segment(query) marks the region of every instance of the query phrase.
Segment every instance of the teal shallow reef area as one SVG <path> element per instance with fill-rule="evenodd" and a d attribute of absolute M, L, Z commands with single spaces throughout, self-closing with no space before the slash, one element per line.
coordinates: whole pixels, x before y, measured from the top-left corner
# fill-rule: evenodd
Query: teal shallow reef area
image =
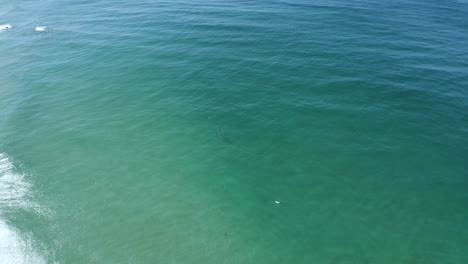
<path fill-rule="evenodd" d="M 468 1 L 364 0 L 269 0 L 247 1 L 208 0 L 140 1 L 3 0 L 0 6 L 0 208 L 0 264 L 369 264 L 467 264 L 468 258 Z"/>

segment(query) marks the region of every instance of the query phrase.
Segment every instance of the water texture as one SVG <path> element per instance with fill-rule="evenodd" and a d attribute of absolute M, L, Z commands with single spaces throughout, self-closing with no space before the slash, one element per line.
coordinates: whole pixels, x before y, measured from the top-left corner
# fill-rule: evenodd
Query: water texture
<path fill-rule="evenodd" d="M 271 0 L 248 1 L 198 0 L 85 1 L 55 0 L 34 1 L 4 0 L 0 7 L 0 24 L 13 26 L 0 32 L 0 263 L 102 264 L 135 263 L 226 263 L 409 264 L 468 264 L 468 1 L 319 0 L 315 1 Z"/>

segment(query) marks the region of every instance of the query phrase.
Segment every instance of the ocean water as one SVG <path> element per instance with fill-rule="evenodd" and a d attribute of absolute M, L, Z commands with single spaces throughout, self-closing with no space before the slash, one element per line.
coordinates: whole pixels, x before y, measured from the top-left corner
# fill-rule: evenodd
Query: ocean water
<path fill-rule="evenodd" d="M 147 263 L 225 263 L 410 264 L 467 264 L 468 256 L 468 1 L 358 0 L 279 0 L 237 1 L 215 0 L 66 1 L 53 0 L 35 1 L 3 0 L 0 9 L 0 24 L 10 24 L 13 28 L 0 31 L 0 264 Z M 35 31 L 36 26 L 46 26 L 46 32 Z"/>

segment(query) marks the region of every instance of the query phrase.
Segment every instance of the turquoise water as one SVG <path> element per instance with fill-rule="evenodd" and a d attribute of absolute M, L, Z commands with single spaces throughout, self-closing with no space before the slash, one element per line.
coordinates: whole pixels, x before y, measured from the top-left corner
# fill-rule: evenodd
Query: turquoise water
<path fill-rule="evenodd" d="M 385 1 L 285 0 L 235 1 L 216 0 L 136 1 L 30 1 L 4 0 L 0 8 L 0 24 L 11 24 L 13 28 L 0 33 L 0 263 L 136 263 L 316 263 L 321 264 L 468 263 L 468 1 Z M 47 26 L 46 32 L 35 32 L 35 26 Z"/>

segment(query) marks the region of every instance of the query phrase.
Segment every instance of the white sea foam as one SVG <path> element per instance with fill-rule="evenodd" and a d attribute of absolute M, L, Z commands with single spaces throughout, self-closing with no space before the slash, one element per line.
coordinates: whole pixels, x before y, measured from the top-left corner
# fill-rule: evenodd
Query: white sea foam
<path fill-rule="evenodd" d="M 0 30 L 7 30 L 12 28 L 13 27 L 9 24 L 2 24 L 4 25 L 0 25 Z"/>
<path fill-rule="evenodd" d="M 0 263 L 5 264 L 41 264 L 46 263 L 43 257 L 33 251 L 28 244 L 19 236 L 17 232 L 0 220 Z"/>
<path fill-rule="evenodd" d="M 46 31 L 46 28 L 48 27 L 44 26 L 38 26 L 34 29 L 37 31 L 43 32 L 41 31 Z"/>
<path fill-rule="evenodd" d="M 27 207 L 28 203 L 25 198 L 28 196 L 30 188 L 30 184 L 24 180 L 24 175 L 20 173 L 14 171 L 13 165 L 9 158 L 4 154 L 0 153 L 0 214 L 4 210 L 10 208 Z"/>
<path fill-rule="evenodd" d="M 37 264 L 46 263 L 40 255 L 36 254 L 27 241 L 21 238 L 17 232 L 11 227 L 6 224 L 5 220 L 1 218 L 3 212 L 17 208 L 27 208 L 31 205 L 28 201 L 28 197 L 30 194 L 31 184 L 24 179 L 24 175 L 15 171 L 13 164 L 7 155 L 0 153 L 0 263 L 5 264 L 27 264 L 32 263 Z"/>

